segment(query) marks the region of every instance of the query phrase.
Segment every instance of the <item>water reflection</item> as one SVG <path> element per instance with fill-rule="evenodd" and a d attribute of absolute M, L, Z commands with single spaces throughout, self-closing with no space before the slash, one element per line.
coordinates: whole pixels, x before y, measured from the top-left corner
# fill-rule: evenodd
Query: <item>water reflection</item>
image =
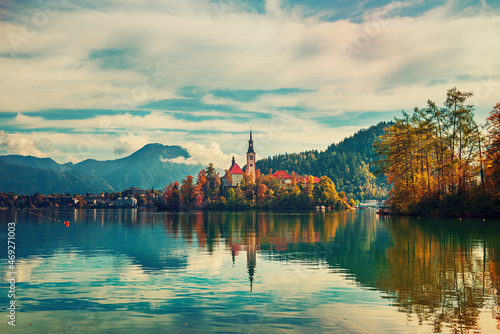
<path fill-rule="evenodd" d="M 196 319 L 197 327 L 190 327 L 190 331 L 263 332 L 287 329 L 301 331 L 311 326 L 321 332 L 362 332 L 368 328 L 373 332 L 416 332 L 421 331 L 463 333 L 495 330 L 500 322 L 500 226 L 498 222 L 439 220 L 393 217 L 378 218 L 372 211 L 349 211 L 338 213 L 305 213 L 247 212 L 225 213 L 205 212 L 178 214 L 143 212 L 132 210 L 78 210 L 41 212 L 52 220 L 22 212 L 0 211 L 0 224 L 4 232 L 8 221 L 17 221 L 17 257 L 20 270 L 19 285 L 34 295 L 19 297 L 25 312 L 40 314 L 49 310 L 68 317 L 64 311 L 82 308 L 101 315 L 105 331 L 126 331 L 133 317 L 150 317 L 145 328 L 153 332 L 168 324 L 174 332 Z M 71 322 L 86 331 L 101 331 L 82 322 L 77 314 Z M 388 309 L 398 310 L 403 318 L 393 318 Z M 59 221 L 71 220 L 69 229 Z M 6 252 L 0 252 L 0 258 L 6 259 Z M 7 303 L 5 296 L 0 296 L 0 302 Z M 45 328 L 53 332 L 52 323 Z"/>
<path fill-rule="evenodd" d="M 480 329 L 478 325 L 481 309 L 486 306 L 492 306 L 493 317 L 498 321 L 499 283 L 496 263 L 499 243 L 498 224 L 479 221 L 458 222 L 454 220 L 430 221 L 420 221 L 408 218 L 387 218 L 387 225 L 394 244 L 386 250 L 388 273 L 379 277 L 376 283 L 376 287 L 386 292 L 393 298 L 394 304 L 403 312 L 416 316 L 419 322 L 431 323 L 435 332 L 442 332 L 444 327 L 450 328 L 452 333 L 462 333 Z"/>

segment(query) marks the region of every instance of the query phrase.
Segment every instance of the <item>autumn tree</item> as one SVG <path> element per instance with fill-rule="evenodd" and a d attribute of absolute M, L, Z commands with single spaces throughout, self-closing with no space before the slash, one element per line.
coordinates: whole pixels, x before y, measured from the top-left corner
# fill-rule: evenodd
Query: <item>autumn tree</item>
<path fill-rule="evenodd" d="M 224 182 L 226 185 L 231 186 L 233 182 L 232 176 L 226 168 L 225 173 L 224 177 L 223 175 Z"/>
<path fill-rule="evenodd" d="M 232 188 L 230 188 L 227 192 L 227 204 L 229 207 L 234 208 L 236 205 L 236 197 L 235 190 Z"/>
<path fill-rule="evenodd" d="M 379 172 L 384 173 L 392 187 L 389 193 L 389 202 L 393 212 L 400 213 L 414 212 L 416 206 L 431 201 L 439 201 L 448 196 L 467 194 L 477 188 L 479 176 L 482 176 L 482 135 L 477 124 L 474 119 L 473 106 L 466 105 L 467 99 L 473 95 L 469 92 L 462 92 L 453 88 L 447 91 L 447 96 L 443 107 L 438 107 L 435 102 L 428 100 L 426 108 L 420 109 L 416 107 L 411 115 L 403 111 L 403 117 L 395 119 L 394 124 L 388 127 L 385 132 L 374 144 L 374 149 L 380 158 L 375 164 L 379 167 Z"/>
<path fill-rule="evenodd" d="M 500 103 L 497 103 L 491 111 L 489 116 L 487 119 L 487 131 L 488 129 L 487 138 L 488 142 L 487 143 L 487 173 L 491 189 L 495 189 L 498 193 L 498 189 L 500 189 Z"/>
<path fill-rule="evenodd" d="M 258 183 L 257 186 L 257 205 L 260 207 L 266 207 L 267 203 L 267 197 L 266 199 L 267 191 L 267 186 L 263 183 Z"/>
<path fill-rule="evenodd" d="M 254 177 L 253 176 L 253 172 L 250 172 L 250 174 L 247 174 L 246 171 L 243 175 L 242 186 L 245 189 L 243 190 L 252 189 L 255 187 Z"/>
<path fill-rule="evenodd" d="M 195 187 L 193 183 L 193 176 L 189 175 L 182 181 L 182 183 L 180 189 L 180 201 L 182 205 L 191 206 L 192 206 L 192 202 L 191 202 L 194 193 Z"/>
<path fill-rule="evenodd" d="M 221 182 L 219 174 L 215 169 L 212 163 L 211 163 L 207 166 L 206 170 L 205 175 L 207 182 L 207 197 L 210 198 L 218 195 Z"/>
<path fill-rule="evenodd" d="M 472 171 L 471 165 L 470 165 L 475 144 L 477 137 L 475 131 L 477 126 L 473 118 L 473 107 L 469 105 L 465 105 L 465 101 L 473 95 L 471 92 L 461 92 L 455 87 L 447 91 L 447 97 L 444 105 L 448 108 L 448 122 L 447 126 L 450 132 L 451 151 L 450 158 L 451 169 L 452 193 L 456 189 L 461 192 L 466 191 L 467 179 Z"/>
<path fill-rule="evenodd" d="M 310 175 L 310 176 L 305 177 L 305 179 L 302 183 L 302 187 L 300 197 L 300 207 L 305 208 L 310 208 L 312 205 L 314 198 L 314 192 L 313 194 L 314 186 L 314 177 Z"/>
<path fill-rule="evenodd" d="M 335 206 L 340 199 L 336 191 L 335 186 L 333 182 L 330 178 L 326 176 L 321 176 L 320 180 L 314 189 L 314 194 L 315 194 L 314 198 L 317 204 L 320 205 L 331 206 Z"/>
<path fill-rule="evenodd" d="M 168 209 L 171 210 L 175 211 L 179 209 L 180 202 L 179 183 L 175 181 L 166 186 L 164 192 L 163 199 L 166 204 Z"/>

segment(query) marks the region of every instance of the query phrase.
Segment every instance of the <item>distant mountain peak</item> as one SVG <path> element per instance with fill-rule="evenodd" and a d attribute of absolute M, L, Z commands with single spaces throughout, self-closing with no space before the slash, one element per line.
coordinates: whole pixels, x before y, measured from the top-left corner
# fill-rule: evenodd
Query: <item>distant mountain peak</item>
<path fill-rule="evenodd" d="M 146 148 L 162 148 L 169 147 L 168 145 L 164 145 L 159 143 L 150 143 L 145 145 L 141 148 L 143 149 Z"/>
<path fill-rule="evenodd" d="M 75 164 L 71 163 L 59 164 L 50 158 L 38 158 L 30 156 L 0 156 L 0 167 L 2 174 L 0 178 L 0 191 L 13 191 L 17 193 L 32 193 L 36 192 L 43 193 L 63 192 L 79 193 L 109 191 L 120 191 L 131 186 L 138 186 L 144 189 L 161 189 L 173 181 L 180 181 L 190 173 L 197 173 L 203 167 L 198 165 L 191 165 L 169 162 L 170 159 L 191 157 L 186 149 L 176 145 L 172 146 L 155 143 L 150 143 L 128 156 L 118 159 L 101 161 L 93 159 L 87 159 Z"/>
<path fill-rule="evenodd" d="M 151 156 L 156 155 L 161 156 L 164 158 L 173 158 L 181 156 L 185 158 L 190 157 L 189 153 L 185 149 L 180 146 L 176 145 L 165 145 L 158 143 L 149 143 L 144 146 L 124 159 L 131 158 L 142 157 L 145 155 Z"/>

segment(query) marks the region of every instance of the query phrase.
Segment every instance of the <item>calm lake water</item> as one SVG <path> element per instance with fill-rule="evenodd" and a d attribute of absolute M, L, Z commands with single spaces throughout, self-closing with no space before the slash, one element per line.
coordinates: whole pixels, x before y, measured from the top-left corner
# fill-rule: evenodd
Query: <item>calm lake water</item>
<path fill-rule="evenodd" d="M 0 274 L 4 277 L 0 297 L 1 317 L 0 332 L 29 333 L 263 333 L 305 332 L 310 333 L 500 333 L 500 220 L 428 219 L 376 216 L 373 210 L 318 213 L 243 212 L 239 213 L 189 213 L 179 214 L 144 212 L 132 210 L 78 210 L 74 211 L 34 211 L 41 216 L 20 211 L 0 211 Z M 16 221 L 16 327 L 9 326 L 7 315 L 8 299 L 7 223 Z"/>

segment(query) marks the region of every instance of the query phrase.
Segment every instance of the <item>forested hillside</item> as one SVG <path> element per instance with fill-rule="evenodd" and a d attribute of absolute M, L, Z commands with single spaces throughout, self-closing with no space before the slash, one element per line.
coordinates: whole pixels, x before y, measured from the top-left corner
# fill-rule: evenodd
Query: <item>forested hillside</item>
<path fill-rule="evenodd" d="M 263 159 L 257 162 L 257 166 L 265 175 L 271 171 L 284 170 L 290 173 L 294 172 L 300 175 L 327 176 L 333 180 L 338 191 L 344 191 L 349 198 L 361 199 L 382 199 L 387 195 L 389 188 L 384 177 L 378 177 L 373 174 L 374 170 L 372 163 L 374 159 L 373 143 L 391 123 L 382 122 L 367 129 L 361 130 L 337 144 L 332 144 L 324 151 L 313 150 L 300 153 L 282 154 Z"/>

